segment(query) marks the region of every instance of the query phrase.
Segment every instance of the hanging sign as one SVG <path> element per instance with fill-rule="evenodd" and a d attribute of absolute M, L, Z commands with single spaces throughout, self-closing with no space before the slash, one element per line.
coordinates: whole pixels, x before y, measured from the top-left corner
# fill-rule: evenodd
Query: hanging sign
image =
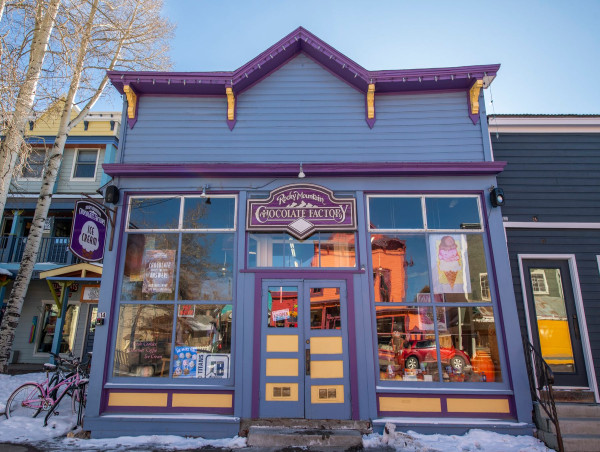
<path fill-rule="evenodd" d="M 295 184 L 281 187 L 271 192 L 269 199 L 249 199 L 247 203 L 247 231 L 284 231 L 301 240 L 306 238 L 316 231 L 328 230 L 345 231 L 356 231 L 356 203 L 354 198 L 337 199 L 331 190 L 318 185 L 306 184 Z"/>
<path fill-rule="evenodd" d="M 76 201 L 75 208 L 75 212 L 73 220 L 69 246 L 70 250 L 78 257 L 82 260 L 92 262 L 102 260 L 104 256 L 104 249 L 108 217 L 102 208 L 95 203 L 84 200 Z"/>

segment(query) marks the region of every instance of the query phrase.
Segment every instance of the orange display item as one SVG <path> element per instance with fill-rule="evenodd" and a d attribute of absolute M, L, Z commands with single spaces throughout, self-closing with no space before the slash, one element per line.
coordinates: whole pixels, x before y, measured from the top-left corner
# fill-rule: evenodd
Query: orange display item
<path fill-rule="evenodd" d="M 473 366 L 473 370 L 477 373 L 481 373 L 485 374 L 487 382 L 495 382 L 495 370 L 494 365 L 489 352 L 482 351 L 478 351 L 476 356 L 471 361 Z"/>

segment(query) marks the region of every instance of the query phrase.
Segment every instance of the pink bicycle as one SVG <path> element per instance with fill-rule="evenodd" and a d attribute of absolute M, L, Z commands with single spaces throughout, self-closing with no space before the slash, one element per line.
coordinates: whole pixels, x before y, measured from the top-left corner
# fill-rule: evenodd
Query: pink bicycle
<path fill-rule="evenodd" d="M 23 384 L 10 395 L 7 402 L 5 414 L 7 418 L 19 416 L 36 418 L 43 410 L 47 413 L 43 422 L 46 427 L 49 418 L 52 414 L 58 415 L 56 409 L 65 396 L 71 396 L 71 411 L 78 414 L 77 425 L 82 425 L 87 390 L 89 362 L 81 363 L 77 360 L 68 360 L 53 354 L 58 365 L 46 363 L 44 367 L 46 371 L 46 380 L 40 383 L 32 382 Z M 50 372 L 54 373 L 50 378 Z"/>

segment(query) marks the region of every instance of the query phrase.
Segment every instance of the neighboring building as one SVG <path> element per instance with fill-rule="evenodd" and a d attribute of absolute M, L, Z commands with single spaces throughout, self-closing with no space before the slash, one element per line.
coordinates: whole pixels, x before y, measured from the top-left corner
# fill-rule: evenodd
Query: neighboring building
<path fill-rule="evenodd" d="M 64 155 L 55 186 L 38 258 L 25 300 L 19 325 L 16 330 L 11 359 L 12 363 L 43 363 L 48 361 L 56 324 L 60 314 L 47 282 L 39 278 L 41 273 L 80 262 L 69 250 L 68 245 L 75 201 L 82 198 L 82 193 L 101 201 L 102 197 L 96 191 L 111 179 L 103 173 L 102 164 L 113 161 L 117 149 L 121 112 L 95 112 L 89 114 L 70 133 L 65 146 Z M 53 145 L 58 128 L 60 107 L 58 103 L 53 109 L 30 123 L 25 138 L 32 145 L 33 149 L 20 177 L 13 179 L 2 221 L 2 234 L 0 238 L 0 268 L 16 276 L 24 250 L 39 193 L 46 150 Z M 82 302 L 82 288 L 90 283 L 75 280 L 70 287 L 69 302 L 65 315 L 60 351 L 80 356 L 91 349 L 97 303 Z M 12 283 L 8 283 L 2 290 L 0 300 L 1 307 L 12 289 Z M 59 282 L 53 281 L 55 288 L 59 288 Z M 72 116 L 76 116 L 80 111 L 74 110 Z"/>
<path fill-rule="evenodd" d="M 598 379 L 600 372 L 600 256 L 600 115 L 496 115 L 488 119 L 495 159 L 507 162 L 506 168 L 498 177 L 498 184 L 505 191 L 506 201 L 503 212 L 521 331 L 542 355 L 555 373 L 555 390 L 559 401 L 600 402 Z"/>
<path fill-rule="evenodd" d="M 106 322 L 97 328 L 85 425 L 95 437 L 157 433 L 219 437 L 237 434 L 242 419 L 289 418 L 371 420 L 378 431 L 389 421 L 403 428 L 433 432 L 463 432 L 476 426 L 503 432 L 532 434 L 531 403 L 515 302 L 500 208 L 492 206 L 489 193 L 505 163 L 493 161 L 482 92 L 494 79 L 499 65 L 430 69 L 367 71 L 301 27 L 234 72 L 199 73 L 111 72 L 111 82 L 126 98 L 127 123 L 122 129 L 116 163 L 103 165 L 120 191 L 114 249 L 105 255 L 99 309 Z"/>

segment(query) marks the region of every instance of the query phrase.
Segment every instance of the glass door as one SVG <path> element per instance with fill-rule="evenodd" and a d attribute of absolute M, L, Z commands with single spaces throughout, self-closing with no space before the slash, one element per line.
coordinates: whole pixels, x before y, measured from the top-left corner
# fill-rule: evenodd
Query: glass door
<path fill-rule="evenodd" d="M 346 289 L 344 281 L 290 280 L 262 280 L 261 370 L 259 414 L 261 418 L 291 418 L 350 419 L 350 396 L 347 327 Z"/>
<path fill-rule="evenodd" d="M 556 386 L 575 386 L 588 387 L 588 382 L 582 347 L 581 336 L 568 263 L 567 261 L 539 260 L 527 260 L 523 262 L 530 323 L 534 347 L 539 351 L 554 373 Z"/>

